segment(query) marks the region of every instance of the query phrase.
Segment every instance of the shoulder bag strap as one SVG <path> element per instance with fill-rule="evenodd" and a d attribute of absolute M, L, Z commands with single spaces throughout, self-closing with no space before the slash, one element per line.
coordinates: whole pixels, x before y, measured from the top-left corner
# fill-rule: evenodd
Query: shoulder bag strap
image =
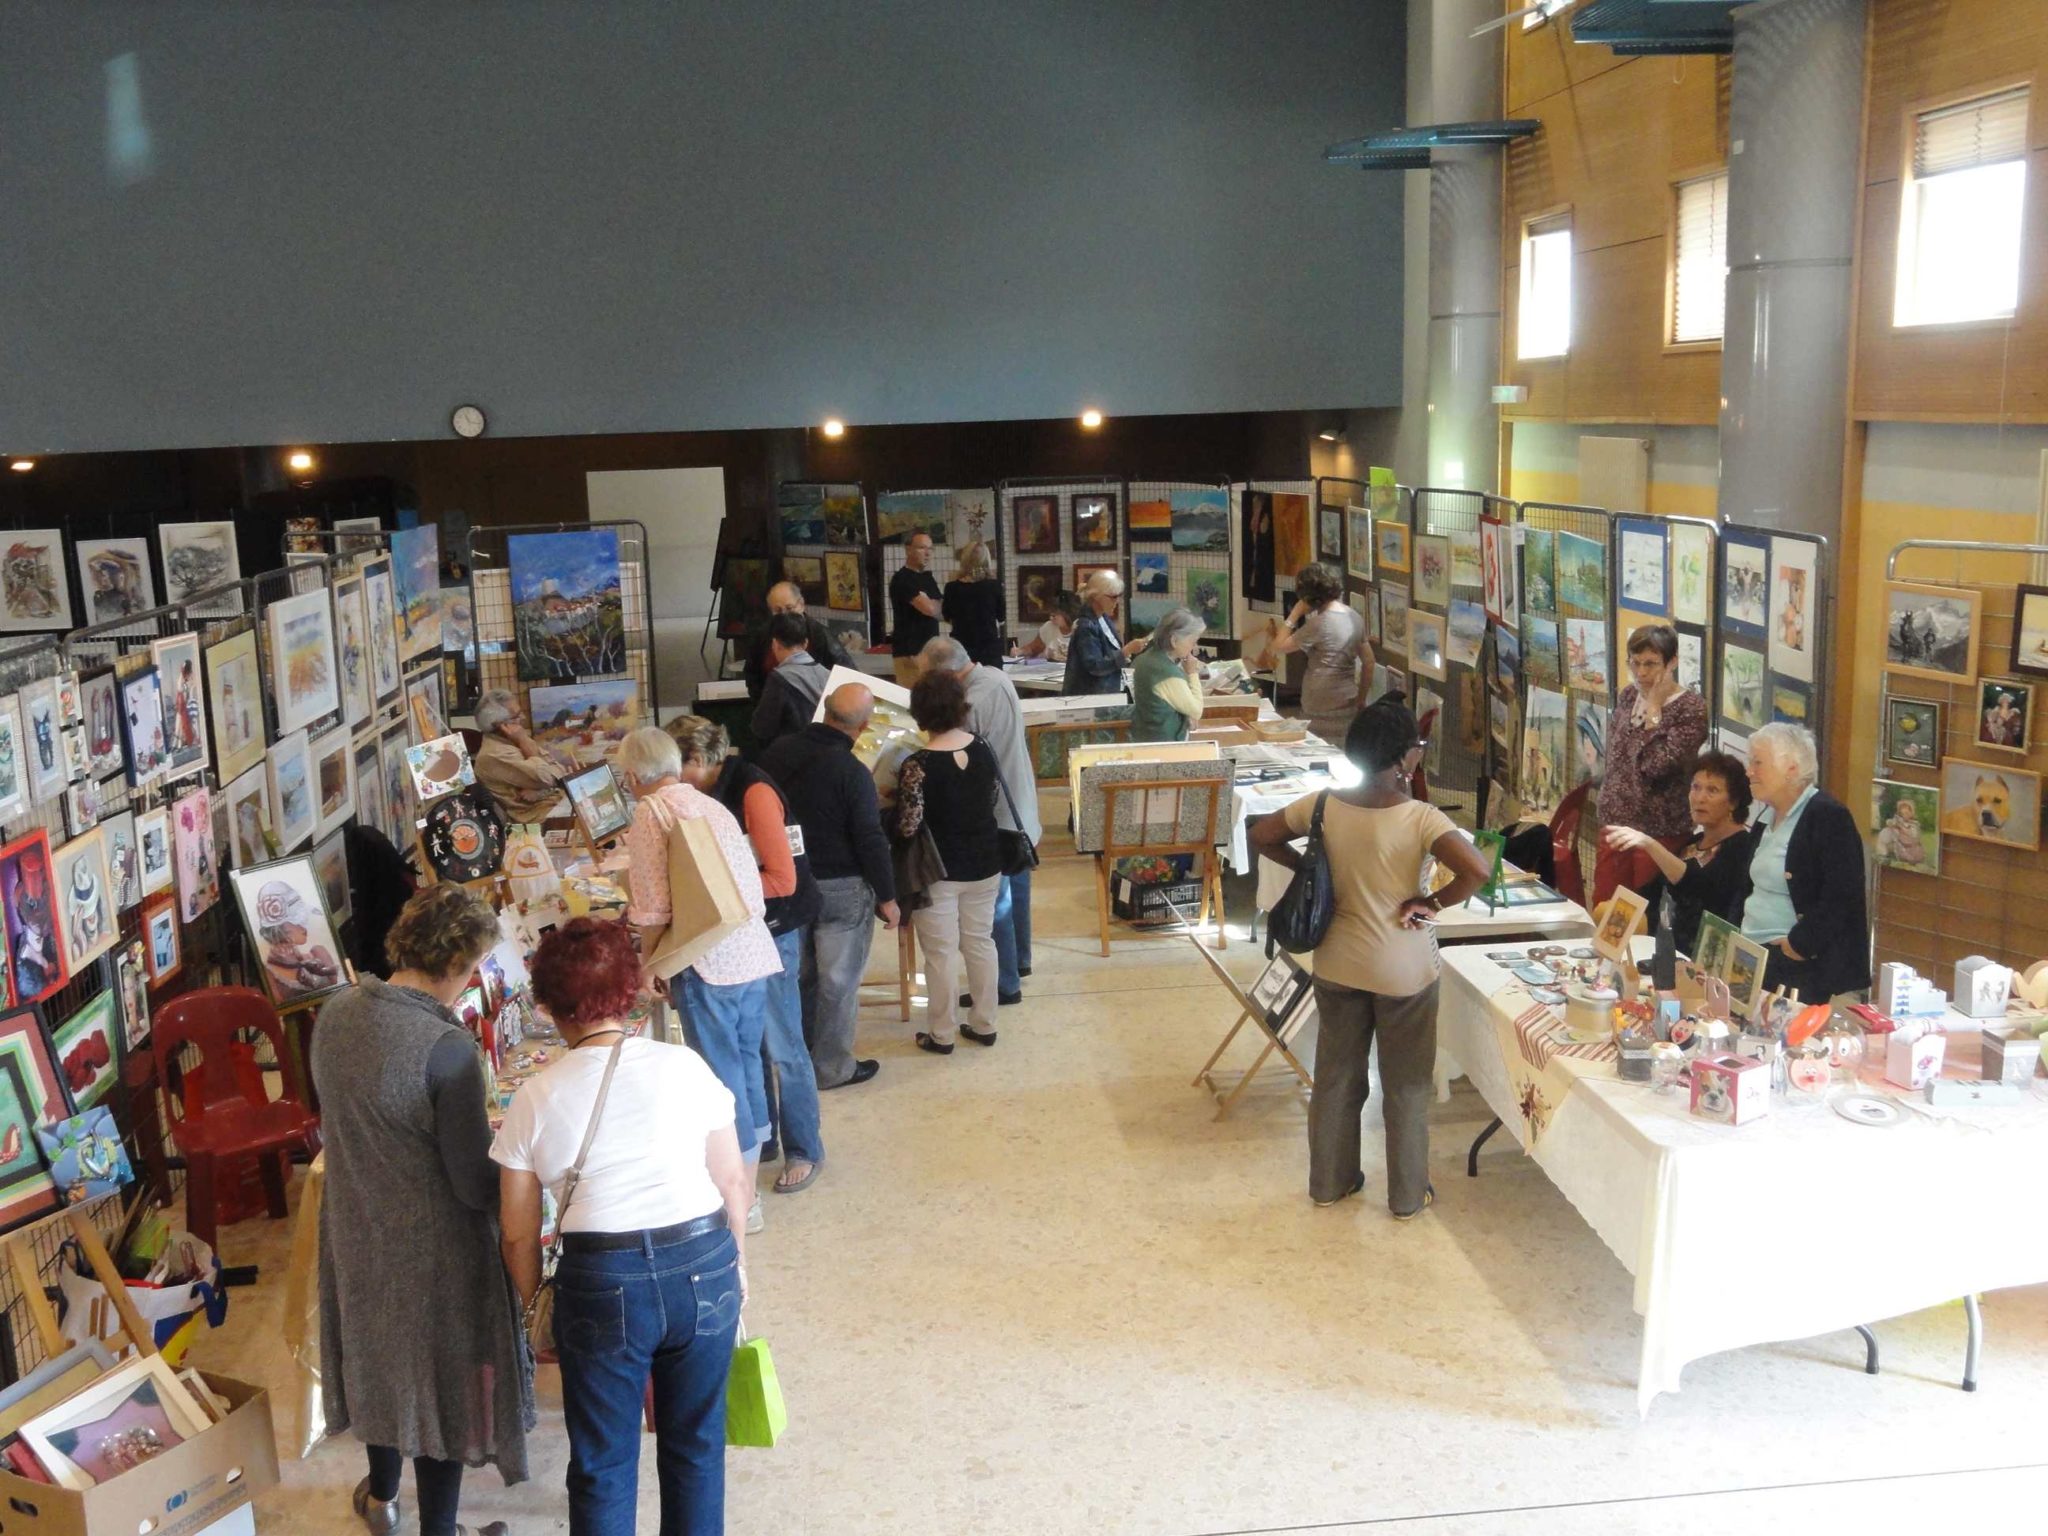
<path fill-rule="evenodd" d="M 997 763 L 995 769 L 995 777 L 1013 820 L 1017 825 L 1016 829 L 1020 835 L 1024 833 L 1024 825 L 1015 799 L 1009 787 L 1001 766 Z M 995 758 L 992 746 L 989 753 Z"/>
<path fill-rule="evenodd" d="M 584 1164 L 591 1149 L 625 1041 L 623 1036 L 612 1047 L 588 1124 L 576 1158 L 567 1175 L 557 1218 L 557 1232 L 561 1231 L 580 1181 Z"/>

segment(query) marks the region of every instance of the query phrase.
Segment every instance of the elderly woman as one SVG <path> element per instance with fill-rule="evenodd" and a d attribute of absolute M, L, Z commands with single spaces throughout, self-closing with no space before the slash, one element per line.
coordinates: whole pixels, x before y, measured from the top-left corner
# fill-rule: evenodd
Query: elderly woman
<path fill-rule="evenodd" d="M 643 957 L 657 953 L 672 917 L 667 850 L 670 831 L 683 819 L 704 819 L 710 826 L 749 915 L 748 922 L 664 984 L 668 995 L 677 1005 L 689 1044 L 706 1060 L 740 1107 L 738 1138 L 742 1153 L 753 1167 L 769 1129 L 762 1051 L 770 984 L 783 970 L 775 940 L 763 920 L 766 905 L 754 852 L 734 815 L 715 800 L 682 781 L 682 756 L 676 741 L 658 728 L 642 727 L 626 736 L 615 762 L 637 797 L 638 806 L 626 836 L 629 889 L 628 920 L 639 933 Z M 758 1224 L 758 1210 L 748 1220 Z"/>
<path fill-rule="evenodd" d="M 1649 901 L 1653 927 L 1661 895 L 1669 889 L 1674 903 L 1673 935 L 1679 949 L 1694 955 L 1701 916 L 1709 912 L 1732 924 L 1739 924 L 1749 891 L 1754 838 L 1746 824 L 1752 801 L 1751 782 L 1741 762 L 1729 754 L 1709 750 L 1697 758 L 1688 793 L 1694 836 L 1682 853 L 1673 852 L 1648 834 L 1626 827 L 1609 827 L 1603 837 L 1610 846 L 1643 853 L 1655 866 L 1659 875 L 1641 891 Z"/>
<path fill-rule="evenodd" d="M 533 998 L 556 1023 L 570 1049 L 520 1086 L 489 1153 L 500 1165 L 505 1260 L 522 1300 L 531 1300 L 541 1282 L 542 1187 L 557 1203 L 561 1253 L 555 1276 L 554 1328 L 570 1454 L 567 1481 L 571 1536 L 631 1536 L 635 1530 L 643 1394 L 652 1393 L 662 1532 L 723 1531 L 726 1386 L 746 1284 L 741 1232 L 753 1190 L 731 1092 L 692 1050 L 632 1035 L 622 1022 L 641 991 L 641 971 L 630 934 L 618 924 L 580 917 L 544 938 L 531 963 Z M 566 1187 L 587 1134 L 589 1142 L 572 1194 Z"/>
<path fill-rule="evenodd" d="M 1301 706 L 1313 733 L 1332 744 L 1344 743 L 1352 720 L 1363 705 L 1374 667 L 1374 652 L 1366 638 L 1364 620 L 1345 602 L 1341 576 L 1333 567 L 1318 563 L 1302 568 L 1296 577 L 1297 600 L 1287 618 L 1285 628 L 1267 644 L 1270 657 L 1300 652 L 1308 659 L 1301 687 Z"/>
<path fill-rule="evenodd" d="M 1870 986 L 1870 932 L 1866 914 L 1864 850 L 1857 818 L 1847 807 L 1817 787 L 1817 749 L 1806 727 L 1774 722 L 1757 730 L 1749 740 L 1749 781 L 1762 806 L 1754 825 L 1756 845 L 1750 864 L 1751 889 L 1742 909 L 1741 932 L 1769 950 L 1764 987 L 1795 989 L 1804 1002 L 1817 1003 Z"/>
<path fill-rule="evenodd" d="M 1599 810 L 1603 830 L 1618 827 L 1642 832 L 1671 852 L 1686 847 L 1693 826 L 1688 793 L 1692 766 L 1708 735 L 1706 704 L 1698 693 L 1680 686 L 1677 673 L 1677 634 L 1668 624 L 1648 624 L 1633 630 L 1627 641 L 1627 661 L 1634 681 L 1622 690 L 1610 717 Z M 1602 837 L 1596 857 L 1593 903 L 1606 902 L 1618 885 L 1640 891 L 1656 877 L 1657 865 L 1641 847 L 1617 844 Z"/>
<path fill-rule="evenodd" d="M 1332 1205 L 1362 1189 L 1361 1116 L 1369 1093 L 1368 1060 L 1377 1037 L 1379 1072 L 1385 1103 L 1389 1208 L 1398 1220 L 1410 1219 L 1435 1200 L 1428 1176 L 1428 1113 L 1434 1095 L 1439 961 L 1432 927 L 1439 909 L 1464 901 L 1486 881 L 1489 863 L 1438 807 L 1411 797 L 1410 783 L 1425 749 L 1415 717 L 1399 694 L 1389 694 L 1356 714 L 1344 741 L 1346 755 L 1365 777 L 1353 788 L 1311 793 L 1250 825 L 1254 850 L 1293 870 L 1301 858 L 1293 843 L 1320 817 L 1335 901 L 1334 918 L 1312 961 L 1319 1033 L 1309 1120 L 1309 1192 L 1317 1205 Z M 1432 858 L 1453 873 L 1451 882 L 1433 895 L 1424 894 L 1425 872 Z"/>
<path fill-rule="evenodd" d="M 956 555 L 956 574 L 943 588 L 941 615 L 950 624 L 953 637 L 967 650 L 974 663 L 1000 667 L 1004 656 L 1005 597 L 985 541 L 976 540 L 959 548 Z"/>
<path fill-rule="evenodd" d="M 1125 586 L 1120 576 L 1109 570 L 1097 570 L 1081 587 L 1082 615 L 1069 637 L 1067 661 L 1062 690 L 1068 696 L 1122 693 L 1122 670 L 1126 649 L 1119 638 L 1113 620 Z M 1143 640 L 1132 642 L 1132 650 L 1143 644 Z"/>
<path fill-rule="evenodd" d="M 508 823 L 531 823 L 542 819 L 564 797 L 560 781 L 569 770 L 549 754 L 532 735 L 516 695 L 502 688 L 484 692 L 473 713 L 484 741 L 473 763 L 477 778 L 497 801 Z"/>
<path fill-rule="evenodd" d="M 1154 628 L 1133 669 L 1133 707 L 1129 739 L 1135 742 L 1177 742 L 1186 740 L 1193 723 L 1199 721 L 1203 712 L 1200 665 L 1194 650 L 1206 626 L 1186 607 L 1170 611 Z"/>
<path fill-rule="evenodd" d="M 319 1264 L 322 1388 L 328 1430 L 352 1429 L 368 1448 L 368 1474 L 353 1492 L 353 1510 L 376 1536 L 397 1530 L 402 1459 L 412 1457 L 421 1536 L 452 1536 L 465 1466 L 494 1463 L 508 1485 L 527 1477 L 525 1434 L 535 1423 L 529 1360 L 516 1297 L 499 1255 L 499 1183 L 490 1161 L 484 1066 L 475 1042 L 450 1009 L 499 935 L 491 906 L 462 886 L 439 883 L 408 901 L 384 941 L 393 969 L 389 983 L 369 977 L 326 1002 L 312 1036 L 309 1065 L 321 1106 L 326 1165 Z M 502 1536 L 504 1525 L 493 1522 L 482 1536 Z"/>
<path fill-rule="evenodd" d="M 801 833 L 792 838 L 788 801 L 770 776 L 735 755 L 725 729 L 706 718 L 683 714 L 664 727 L 682 751 L 682 782 L 714 798 L 740 821 L 755 856 L 765 900 L 764 919 L 777 947 L 783 973 L 769 979 L 762 1052 L 776 1089 L 768 1098 L 771 1139 L 785 1153 L 785 1166 L 773 1187 L 777 1193 L 796 1193 L 809 1186 L 823 1160 L 819 1098 L 812 1060 L 804 1037 L 799 976 L 808 930 L 822 912 L 822 895 L 810 871 Z"/>
<path fill-rule="evenodd" d="M 965 955 L 972 1018 L 957 1032 L 981 1046 L 995 1045 L 994 1009 L 998 1006 L 998 953 L 992 929 L 1002 876 L 996 811 L 998 764 L 989 742 L 966 729 L 970 705 L 959 673 L 930 670 L 911 689 L 911 714 L 926 737 L 926 746 L 905 761 L 899 778 L 893 830 L 900 841 L 929 829 L 946 876 L 925 887 L 926 902 L 915 910 L 912 920 L 926 959 L 928 1029 L 914 1036 L 920 1049 L 942 1055 L 954 1052 L 957 965 Z"/>

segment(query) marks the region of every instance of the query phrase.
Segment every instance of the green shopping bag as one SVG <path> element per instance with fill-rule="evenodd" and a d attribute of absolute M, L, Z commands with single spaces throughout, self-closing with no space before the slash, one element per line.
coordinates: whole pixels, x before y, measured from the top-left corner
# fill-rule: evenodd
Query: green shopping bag
<path fill-rule="evenodd" d="M 746 1338 L 743 1324 L 734 1351 L 728 1382 L 726 1441 L 730 1446 L 772 1448 L 788 1425 L 787 1411 L 768 1344 L 764 1338 Z"/>

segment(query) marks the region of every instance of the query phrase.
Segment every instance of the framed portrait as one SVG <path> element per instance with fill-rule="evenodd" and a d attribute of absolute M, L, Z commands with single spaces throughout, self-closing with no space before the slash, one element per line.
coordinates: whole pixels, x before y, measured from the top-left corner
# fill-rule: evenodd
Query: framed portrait
<path fill-rule="evenodd" d="M 78 539 L 75 551 L 85 597 L 88 623 L 97 627 L 157 607 L 147 539 L 143 538 Z"/>
<path fill-rule="evenodd" d="M 1379 570 L 1405 574 L 1410 571 L 1410 531 L 1407 524 L 1380 519 L 1374 523 L 1374 559 Z"/>
<path fill-rule="evenodd" d="M 1872 782 L 1870 831 L 1873 835 L 1875 856 L 1882 866 L 1937 876 L 1940 871 L 1939 793 L 1935 787 L 1879 779 Z"/>
<path fill-rule="evenodd" d="M 98 829 L 70 839 L 52 854 L 54 897 L 62 909 L 66 966 L 74 975 L 113 946 L 119 934 L 114 885 L 103 833 Z"/>
<path fill-rule="evenodd" d="M 1941 768 L 1941 833 L 2036 852 L 2040 848 L 2041 775 L 2020 768 L 1944 757 Z"/>
<path fill-rule="evenodd" d="M 289 857 L 235 872 L 230 878 L 240 913 L 259 962 L 259 973 L 272 1003 L 281 1006 L 301 1003 L 340 988 L 349 978 L 311 853 Z"/>
<path fill-rule="evenodd" d="M 153 664 L 138 670 L 119 681 L 120 713 L 130 788 L 140 788 L 157 780 L 164 772 L 169 756 L 159 672 Z M 32 783 L 36 741 L 31 724 L 31 745 Z M 22 696 L 27 701 L 30 692 L 24 688 Z"/>
<path fill-rule="evenodd" d="M 1074 493 L 1072 501 L 1075 552 L 1112 551 L 1118 547 L 1117 526 L 1117 494 L 1112 492 Z"/>
<path fill-rule="evenodd" d="M 14 1001 L 21 1004 L 37 1003 L 59 989 L 69 980 L 68 945 L 62 926 L 63 901 L 55 883 L 47 831 L 40 827 L 0 849 L 0 909 L 3 913 Z"/>
<path fill-rule="evenodd" d="M 1894 674 L 1965 686 L 1976 676 L 1981 597 L 1974 588 L 1945 587 L 1893 582 L 1886 587 L 1886 669 Z"/>
<path fill-rule="evenodd" d="M 143 895 L 146 897 L 169 888 L 174 878 L 174 860 L 168 807 L 161 806 L 136 814 L 136 831 Z"/>
<path fill-rule="evenodd" d="M 159 987 L 176 975 L 182 967 L 181 934 L 176 902 L 167 895 L 145 906 L 142 916 L 143 939 L 148 980 L 152 989 Z"/>
<path fill-rule="evenodd" d="M 115 676 L 111 670 L 103 670 L 83 677 L 80 688 L 89 776 L 104 779 L 121 772 L 125 766 L 119 722 L 119 699 Z"/>
<path fill-rule="evenodd" d="M 1886 762 L 1896 766 L 1930 769 L 1937 767 L 1944 744 L 1943 721 L 1944 705 L 1937 701 L 1911 697 L 1888 695 L 1885 700 L 1883 751 Z"/>
<path fill-rule="evenodd" d="M 1012 504 L 1016 535 L 1016 546 L 1019 554 L 1058 553 L 1061 548 L 1059 501 L 1057 495 L 1029 495 L 1014 497 Z"/>
<path fill-rule="evenodd" d="M 198 636 L 190 632 L 155 641 L 150 649 L 158 674 L 166 740 L 165 779 L 176 779 L 205 769 L 208 755 L 206 715 Z"/>
<path fill-rule="evenodd" d="M 2010 650 L 2013 671 L 2033 676 L 2048 677 L 2048 587 L 2021 584 L 2016 589 L 2014 618 Z"/>
<path fill-rule="evenodd" d="M 2008 679 L 1978 679 L 1977 687 L 1976 745 L 1987 749 L 2024 755 L 2031 742 L 2031 714 L 2034 695 L 2033 685 Z"/>

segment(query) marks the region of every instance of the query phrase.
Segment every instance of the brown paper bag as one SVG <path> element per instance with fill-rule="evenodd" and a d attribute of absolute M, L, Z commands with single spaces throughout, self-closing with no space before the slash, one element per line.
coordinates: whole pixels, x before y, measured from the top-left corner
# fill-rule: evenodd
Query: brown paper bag
<path fill-rule="evenodd" d="M 667 822 L 667 854 L 672 915 L 670 924 L 647 963 L 650 970 L 665 979 L 673 978 L 751 920 L 751 915 L 710 823 L 702 818 L 668 817 L 665 807 L 662 814 Z"/>

